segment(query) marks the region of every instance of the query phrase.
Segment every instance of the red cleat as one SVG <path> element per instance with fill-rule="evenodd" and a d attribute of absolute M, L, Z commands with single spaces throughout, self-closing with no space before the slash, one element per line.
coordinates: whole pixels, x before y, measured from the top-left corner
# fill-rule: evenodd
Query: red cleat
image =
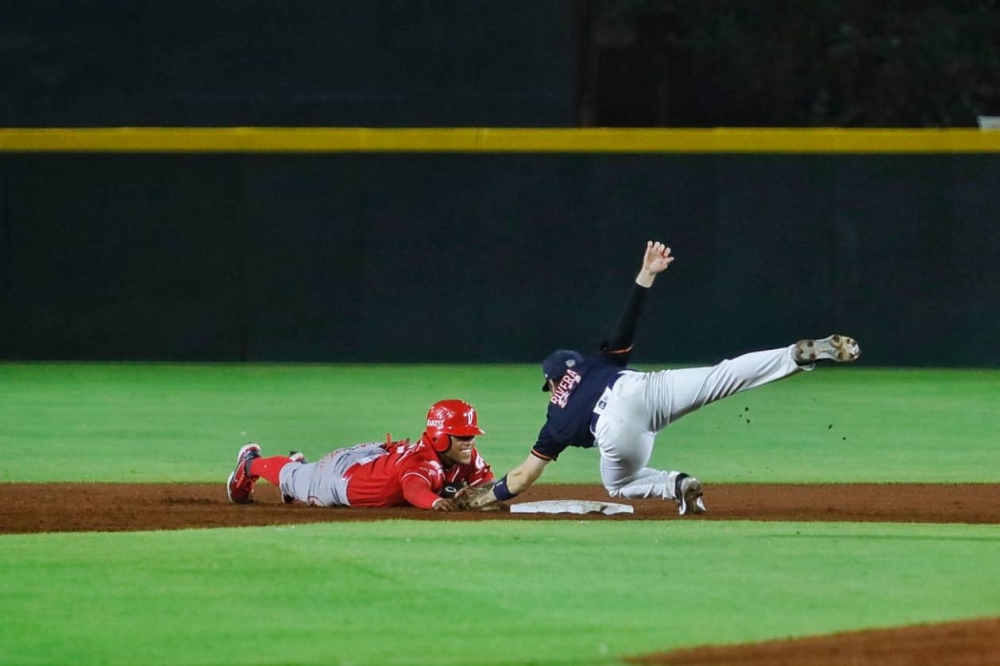
<path fill-rule="evenodd" d="M 231 503 L 244 504 L 253 502 L 252 494 L 256 478 L 250 475 L 250 466 L 253 459 L 261 456 L 261 449 L 259 445 L 251 442 L 245 445 L 239 450 L 236 467 L 229 477 L 227 483 L 227 493 Z"/>

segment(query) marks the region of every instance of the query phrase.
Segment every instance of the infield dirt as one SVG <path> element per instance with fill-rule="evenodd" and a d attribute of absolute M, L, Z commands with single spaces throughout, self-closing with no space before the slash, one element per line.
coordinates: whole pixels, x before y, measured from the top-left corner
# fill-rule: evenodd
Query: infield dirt
<path fill-rule="evenodd" d="M 573 515 L 512 514 L 506 511 L 446 513 L 406 508 L 322 508 L 282 504 L 276 487 L 258 483 L 254 505 L 233 505 L 228 501 L 223 484 L 177 484 L 173 485 L 80 483 L 40 484 L 0 484 L 0 534 L 50 532 L 155 530 L 396 519 L 431 520 L 687 520 L 836 521 L 1000 524 L 1000 484 L 952 485 L 916 484 L 750 485 L 711 485 L 706 488 L 707 515 L 692 517 L 677 517 L 675 503 L 658 500 L 629 501 L 636 512 L 609 516 L 599 514 Z M 609 501 L 608 495 L 601 486 L 565 485 L 538 485 L 519 496 L 514 502 L 566 499 Z"/>
<path fill-rule="evenodd" d="M 55 532 L 160 530 L 396 519 L 443 520 L 708 520 L 890 522 L 1000 524 L 1000 486 L 993 484 L 955 485 L 911 484 L 776 485 L 709 485 L 705 497 L 708 515 L 679 518 L 674 503 L 657 500 L 628 501 L 636 512 L 611 516 L 599 514 L 512 514 L 507 511 L 449 513 L 425 511 L 412 508 L 345 508 L 327 509 L 282 504 L 276 487 L 258 483 L 255 503 L 246 506 L 229 504 L 223 484 L 48 484 L 0 483 L 0 534 Z M 631 663 L 697 666 L 757 666 L 850 664 L 854 666 L 940 664 L 963 666 L 1000 664 L 1000 618 L 869 631 L 736 646 L 712 646 L 629 658 Z M 515 502 L 561 499 L 610 500 L 601 486 L 540 485 L 520 495 Z"/>

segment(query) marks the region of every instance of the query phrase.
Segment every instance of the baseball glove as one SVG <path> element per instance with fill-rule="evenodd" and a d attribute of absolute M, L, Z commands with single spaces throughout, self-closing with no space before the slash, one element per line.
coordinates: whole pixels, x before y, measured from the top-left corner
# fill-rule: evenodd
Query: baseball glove
<path fill-rule="evenodd" d="M 457 504 L 461 510 L 495 510 L 499 508 L 497 499 L 493 492 L 493 488 L 494 482 L 489 482 L 485 484 L 464 490 L 456 499 Z"/>

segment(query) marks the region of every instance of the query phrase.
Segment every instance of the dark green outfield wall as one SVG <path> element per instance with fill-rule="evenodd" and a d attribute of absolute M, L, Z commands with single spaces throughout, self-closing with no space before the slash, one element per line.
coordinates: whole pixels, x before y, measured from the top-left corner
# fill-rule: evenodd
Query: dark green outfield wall
<path fill-rule="evenodd" d="M 299 155 L 3 154 L 0 160 L 0 354 L 4 359 L 109 359 L 303 361 L 537 361 L 553 346 L 593 347 L 617 313 L 648 238 L 664 239 L 679 259 L 657 284 L 639 334 L 635 361 L 699 362 L 840 330 L 858 336 L 871 365 L 1000 365 L 1000 196 L 1000 155 L 606 155 L 400 154 Z"/>

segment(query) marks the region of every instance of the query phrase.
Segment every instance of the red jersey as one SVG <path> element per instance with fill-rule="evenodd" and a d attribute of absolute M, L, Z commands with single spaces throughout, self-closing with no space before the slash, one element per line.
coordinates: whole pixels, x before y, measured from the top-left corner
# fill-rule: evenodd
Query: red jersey
<path fill-rule="evenodd" d="M 381 507 L 411 505 L 425 509 L 431 509 L 445 484 L 464 480 L 472 487 L 493 479 L 493 474 L 489 466 L 473 446 L 470 464 L 458 464 L 445 468 L 438 453 L 421 440 L 414 444 L 395 442 L 384 446 L 386 453 L 372 460 L 354 465 L 346 470 L 345 477 L 349 479 L 347 496 L 351 506 Z"/>

